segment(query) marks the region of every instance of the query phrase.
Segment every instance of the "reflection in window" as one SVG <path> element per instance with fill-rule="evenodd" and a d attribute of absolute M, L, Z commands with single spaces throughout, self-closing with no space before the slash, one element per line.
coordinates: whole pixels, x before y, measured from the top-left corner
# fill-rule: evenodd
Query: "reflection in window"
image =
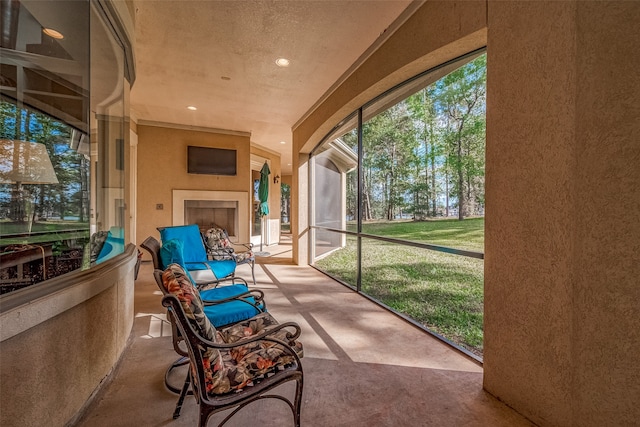
<path fill-rule="evenodd" d="M 47 2 L 22 0 L 1 3 L 3 20 L 0 92 L 0 230 L 2 261 L 0 272 L 0 293 L 7 293 L 82 268 L 87 268 L 123 251 L 124 201 L 123 191 L 126 141 L 123 100 L 128 84 L 124 78 L 123 50 L 91 2 L 65 1 Z M 44 31 L 43 22 L 59 23 L 54 32 Z"/>

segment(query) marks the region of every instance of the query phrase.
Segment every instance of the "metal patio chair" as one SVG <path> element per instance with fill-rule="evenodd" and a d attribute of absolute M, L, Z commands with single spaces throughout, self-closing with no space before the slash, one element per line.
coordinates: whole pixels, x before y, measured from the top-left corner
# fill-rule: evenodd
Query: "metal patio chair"
<path fill-rule="evenodd" d="M 199 286 L 205 284 L 235 275 L 236 264 L 232 259 L 220 260 L 210 260 L 207 253 L 202 234 L 196 224 L 188 225 L 159 227 L 161 246 L 159 254 L 161 269 L 174 262 L 183 266 Z"/>
<path fill-rule="evenodd" d="M 203 233 L 203 237 L 208 256 L 214 260 L 233 260 L 239 265 L 248 264 L 251 268 L 252 278 L 255 286 L 256 283 L 255 274 L 255 256 L 252 249 L 253 243 L 240 243 L 235 245 L 246 247 L 246 251 L 236 252 L 226 230 L 218 226 L 213 226 Z"/>
<path fill-rule="evenodd" d="M 269 313 L 263 313 L 245 321 L 217 330 L 209 320 L 204 311 L 205 304 L 196 288 L 179 265 L 173 264 L 159 275 L 167 292 L 162 301 L 167 310 L 175 341 L 182 341 L 186 345 L 190 366 L 181 394 L 181 400 L 188 394 L 193 394 L 199 406 L 199 426 L 204 427 L 213 414 L 228 409 L 234 409 L 217 425 L 221 426 L 248 404 L 260 399 L 274 398 L 284 401 L 292 411 L 295 426 L 299 427 L 303 384 L 303 370 L 300 362 L 303 352 L 301 343 L 297 340 L 300 334 L 300 327 L 292 322 L 279 324 Z M 288 381 L 296 381 L 295 395 L 293 399 L 270 393 L 272 389 Z"/>

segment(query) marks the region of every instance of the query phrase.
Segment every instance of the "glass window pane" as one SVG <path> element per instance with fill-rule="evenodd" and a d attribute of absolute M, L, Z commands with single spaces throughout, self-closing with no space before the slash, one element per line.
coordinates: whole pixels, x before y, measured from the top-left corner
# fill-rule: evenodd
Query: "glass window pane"
<path fill-rule="evenodd" d="M 393 309 L 411 318 L 429 329 L 477 355 L 482 355 L 483 313 L 483 260 L 449 254 L 371 239 L 362 237 L 362 291 Z"/>
<path fill-rule="evenodd" d="M 88 75 L 89 65 L 89 2 L 63 1 L 54 2 L 22 0 L 2 3 L 2 35 L 0 39 L 2 49 L 2 96 L 20 108 L 25 105 L 51 118 L 64 123 L 84 133 L 88 132 L 87 120 L 89 81 Z M 28 123 L 18 121 L 16 129 L 20 132 L 28 132 Z"/>
<path fill-rule="evenodd" d="M 90 267 L 124 251 L 124 178 L 128 141 L 125 102 L 129 86 L 124 77 L 124 50 L 91 2 L 65 1 L 48 2 L 23 0 L 2 3 L 3 20 L 0 101 L 0 249 L 3 253 L 0 275 L 0 293 L 10 292 L 77 269 Z M 56 23 L 56 28 L 50 28 L 42 23 Z"/>
<path fill-rule="evenodd" d="M 414 78 L 362 107 L 361 182 L 358 182 L 358 144 L 353 115 L 338 126 L 314 151 L 312 169 L 313 255 L 316 267 L 355 287 L 358 279 L 357 237 L 327 230 L 332 229 L 357 233 L 358 218 L 362 217 L 362 241 L 360 290 L 476 355 L 482 355 L 484 210 L 485 101 L 486 57 L 483 52 L 474 52 Z M 355 162 L 351 168 L 342 168 L 335 151 L 349 145 Z M 379 236 L 388 240 L 372 239 L 366 235 Z M 339 205 L 342 217 L 335 215 Z M 414 243 L 430 247 L 417 248 Z"/>
<path fill-rule="evenodd" d="M 412 219 L 410 213 L 411 205 L 408 199 L 411 195 L 410 183 L 414 176 L 417 169 L 415 152 L 417 145 L 413 124 L 409 118 L 407 104 L 400 103 L 375 116 L 363 124 L 363 196 L 362 200 L 363 232 L 367 233 L 366 224 L 375 221 L 385 220 L 387 221 Z"/>
<path fill-rule="evenodd" d="M 315 259 L 314 266 L 322 270 L 351 286 L 356 287 L 357 279 L 357 241 L 356 237 L 341 233 L 324 230 L 315 230 Z"/>
<path fill-rule="evenodd" d="M 108 26 L 93 9 L 92 11 L 91 52 L 91 73 L 92 81 L 101 83 L 92 86 L 91 99 L 91 140 L 97 142 L 97 150 L 92 151 L 91 161 L 96 171 L 93 210 L 95 226 L 91 231 L 107 231 L 119 239 L 124 239 L 125 210 L 124 181 L 125 177 L 124 158 L 128 144 L 128 127 L 125 123 L 124 97 L 128 86 L 124 77 L 124 49 L 114 38 Z M 124 251 L 123 240 L 118 240 L 110 253 L 105 255 L 110 258 Z"/>
<path fill-rule="evenodd" d="M 314 219 L 313 226 L 343 230 L 347 229 L 347 224 L 352 224 L 356 221 L 357 187 L 357 129 L 353 129 L 332 140 L 328 141 L 314 151 L 313 204 Z"/>
<path fill-rule="evenodd" d="M 362 233 L 387 236 L 392 224 L 407 222 L 422 222 L 451 217 L 461 220 L 484 215 L 484 190 L 486 55 L 474 55 L 441 68 L 414 80 L 405 86 L 380 98 L 363 109 L 363 158 Z M 415 228 L 417 234 L 393 233 L 398 238 L 435 244 L 443 244 L 439 234 L 430 234 L 433 227 L 425 224 L 424 228 Z M 461 242 L 456 248 L 475 246 Z"/>
<path fill-rule="evenodd" d="M 282 182 L 281 187 L 280 216 L 281 220 L 280 221 L 281 233 L 291 233 L 291 214 L 290 210 L 291 204 L 291 186 Z"/>
<path fill-rule="evenodd" d="M 30 1 L 3 2 L 3 18 L 0 115 L 0 230 L 2 258 L 0 273 L 0 293 L 11 292 L 85 266 L 85 247 L 89 240 L 89 167 L 87 143 L 89 94 L 89 43 L 88 39 L 89 3 L 70 1 L 52 2 Z M 46 27 L 42 22 L 57 23 L 55 28 Z"/>

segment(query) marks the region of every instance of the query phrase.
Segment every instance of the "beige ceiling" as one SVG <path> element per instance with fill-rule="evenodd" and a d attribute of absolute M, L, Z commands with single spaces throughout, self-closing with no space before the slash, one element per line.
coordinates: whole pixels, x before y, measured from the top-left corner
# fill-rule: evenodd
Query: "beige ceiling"
<path fill-rule="evenodd" d="M 385 30 L 397 19 L 410 4 L 409 0 L 327 1 L 238 1 L 179 1 L 137 0 L 135 4 L 136 14 L 136 80 L 131 92 L 131 106 L 134 117 L 141 122 L 156 122 L 248 132 L 253 143 L 282 154 L 283 173 L 289 173 L 291 160 L 291 129 L 369 48 L 388 34 Z M 274 61 L 280 57 L 288 58 L 291 62 L 288 68 L 279 68 Z M 188 111 L 188 105 L 197 106 L 197 111 Z"/>

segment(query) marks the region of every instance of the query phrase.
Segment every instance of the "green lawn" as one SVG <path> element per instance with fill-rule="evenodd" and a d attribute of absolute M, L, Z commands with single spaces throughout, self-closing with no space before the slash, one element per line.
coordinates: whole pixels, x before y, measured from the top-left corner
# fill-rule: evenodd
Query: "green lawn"
<path fill-rule="evenodd" d="M 58 233 L 62 233 L 66 239 L 75 238 L 89 238 L 89 223 L 87 222 L 56 220 L 42 221 L 34 222 L 31 227 L 31 234 L 20 235 L 23 233 L 28 233 L 28 224 L 24 222 L 13 222 L 4 220 L 0 222 L 0 236 L 2 236 L 2 246 L 18 244 L 36 244 L 60 240 Z"/>
<path fill-rule="evenodd" d="M 48 231 L 53 232 L 62 230 L 66 230 L 84 228 L 89 228 L 89 223 L 87 222 L 56 220 L 50 220 L 46 221 L 37 221 L 32 223 L 31 232 L 46 232 Z M 24 222 L 16 222 L 5 220 L 0 220 L 0 232 L 3 234 L 10 234 L 27 232 L 28 223 Z"/>
<path fill-rule="evenodd" d="M 415 222 L 411 221 L 377 222 L 363 223 L 363 233 L 390 237 L 456 248 L 484 252 L 484 218 L 472 218 L 461 221 L 454 219 Z"/>
<path fill-rule="evenodd" d="M 362 288 L 364 292 L 396 310 L 405 314 L 437 333 L 478 355 L 482 356 L 483 290 L 483 264 L 482 260 L 389 243 L 365 238 L 363 242 L 363 267 Z M 481 217 L 463 221 L 453 220 L 443 220 L 424 222 L 398 222 L 365 224 L 363 228 L 365 233 L 433 244 L 437 245 L 483 252 L 484 221 Z M 316 262 L 318 267 L 350 284 L 355 285 L 356 239 L 350 236 L 347 240 L 347 246 Z"/>

